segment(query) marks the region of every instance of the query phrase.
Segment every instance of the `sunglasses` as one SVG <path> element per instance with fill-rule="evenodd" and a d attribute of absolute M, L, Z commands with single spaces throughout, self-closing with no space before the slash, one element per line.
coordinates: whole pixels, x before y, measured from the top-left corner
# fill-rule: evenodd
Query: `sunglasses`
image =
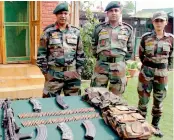
<path fill-rule="evenodd" d="M 160 19 L 155 19 L 154 22 L 164 22 L 164 20 Z"/>

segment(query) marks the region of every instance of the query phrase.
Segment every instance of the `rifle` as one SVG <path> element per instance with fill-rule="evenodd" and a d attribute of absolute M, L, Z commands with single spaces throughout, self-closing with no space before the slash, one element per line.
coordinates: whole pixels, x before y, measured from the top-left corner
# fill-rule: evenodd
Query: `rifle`
<path fill-rule="evenodd" d="M 30 134 L 23 134 L 19 133 L 20 127 L 18 126 L 17 125 L 14 118 L 14 114 L 13 110 L 10 105 L 11 103 L 12 102 L 8 99 L 6 99 L 2 104 L 2 109 L 4 110 L 4 114 L 2 122 L 2 127 L 4 128 L 5 134 L 5 140 L 16 140 L 31 139 L 32 137 L 32 133 Z"/>

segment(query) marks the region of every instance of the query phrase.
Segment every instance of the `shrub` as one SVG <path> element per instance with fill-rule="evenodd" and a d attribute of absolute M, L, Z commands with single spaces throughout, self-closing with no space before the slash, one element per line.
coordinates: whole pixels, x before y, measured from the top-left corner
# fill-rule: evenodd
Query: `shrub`
<path fill-rule="evenodd" d="M 93 69 L 95 65 L 95 59 L 91 58 L 89 59 L 87 59 L 85 60 L 84 69 L 82 73 L 82 78 L 86 80 L 92 79 L 91 78 L 93 74 Z"/>
<path fill-rule="evenodd" d="M 129 73 L 128 69 L 126 69 L 126 76 L 130 76 L 130 71 Z"/>
<path fill-rule="evenodd" d="M 131 69 L 131 63 L 127 63 L 127 69 Z"/>
<path fill-rule="evenodd" d="M 95 15 L 91 12 L 90 8 L 90 4 L 85 10 L 86 10 L 86 15 L 87 21 L 84 26 L 80 29 L 82 41 L 83 42 L 84 50 L 86 57 L 85 63 L 84 65 L 84 69 L 82 73 L 82 79 L 88 80 L 91 79 L 93 72 L 93 71 L 95 64 L 95 59 L 92 53 L 92 34 L 95 27 L 99 22 L 99 20 L 98 19 L 93 16 Z"/>
<path fill-rule="evenodd" d="M 138 67 L 138 65 L 136 61 L 131 64 L 131 69 L 137 69 Z"/>

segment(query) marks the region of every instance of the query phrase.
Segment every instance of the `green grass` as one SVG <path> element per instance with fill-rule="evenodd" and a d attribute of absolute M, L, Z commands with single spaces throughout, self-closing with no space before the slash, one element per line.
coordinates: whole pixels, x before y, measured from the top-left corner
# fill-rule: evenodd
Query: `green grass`
<path fill-rule="evenodd" d="M 173 138 L 173 74 L 174 72 L 169 72 L 168 81 L 168 91 L 167 96 L 164 100 L 163 105 L 163 114 L 160 123 L 160 128 L 164 135 L 164 137 L 162 138 L 158 138 L 153 136 L 150 140 L 172 140 Z M 129 105 L 132 105 L 137 106 L 138 102 L 138 96 L 137 89 L 138 77 L 134 77 L 129 80 L 128 83 L 126 90 L 124 94 L 124 97 L 127 101 Z M 152 101 L 152 92 L 151 95 L 151 99 L 148 105 L 148 112 L 147 119 L 149 123 L 151 123 L 152 115 L 151 117 Z M 83 92 L 85 88 L 89 87 L 89 82 L 84 82 L 82 85 L 82 92 Z"/>

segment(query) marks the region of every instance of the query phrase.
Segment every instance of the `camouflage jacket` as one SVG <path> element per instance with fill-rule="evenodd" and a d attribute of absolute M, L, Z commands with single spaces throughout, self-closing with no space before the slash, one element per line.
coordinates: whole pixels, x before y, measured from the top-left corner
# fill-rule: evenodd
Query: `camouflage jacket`
<path fill-rule="evenodd" d="M 96 57 L 99 53 L 104 55 L 105 56 L 112 56 L 121 55 L 119 54 L 126 56 L 129 60 L 132 55 L 133 49 L 133 29 L 129 24 L 122 22 L 120 22 L 118 26 L 114 28 L 108 23 L 110 22 L 105 22 L 96 26 L 93 33 L 92 40 L 93 47 L 92 48 L 94 57 L 95 55 Z"/>
<path fill-rule="evenodd" d="M 155 63 L 164 63 L 170 65 L 172 64 L 173 56 L 173 42 L 174 36 L 172 34 L 164 32 L 164 37 L 160 39 L 157 38 L 155 32 L 153 31 L 151 32 L 145 33 L 142 37 L 140 44 L 139 51 L 139 56 L 142 63 L 145 62 L 150 62 L 148 61 Z"/>
<path fill-rule="evenodd" d="M 51 25 L 50 25 L 45 28 L 40 38 L 40 47 L 38 48 L 37 59 L 37 64 L 38 66 L 41 70 L 43 74 L 46 74 L 48 70 L 49 66 L 63 67 L 66 66 L 75 66 L 77 71 L 80 72 L 82 71 L 83 66 L 85 58 L 83 48 L 82 42 L 80 36 L 80 30 L 77 28 L 73 26 L 69 25 L 67 25 L 66 30 L 63 31 L 59 30 L 59 28 L 57 24 L 56 23 Z"/>

